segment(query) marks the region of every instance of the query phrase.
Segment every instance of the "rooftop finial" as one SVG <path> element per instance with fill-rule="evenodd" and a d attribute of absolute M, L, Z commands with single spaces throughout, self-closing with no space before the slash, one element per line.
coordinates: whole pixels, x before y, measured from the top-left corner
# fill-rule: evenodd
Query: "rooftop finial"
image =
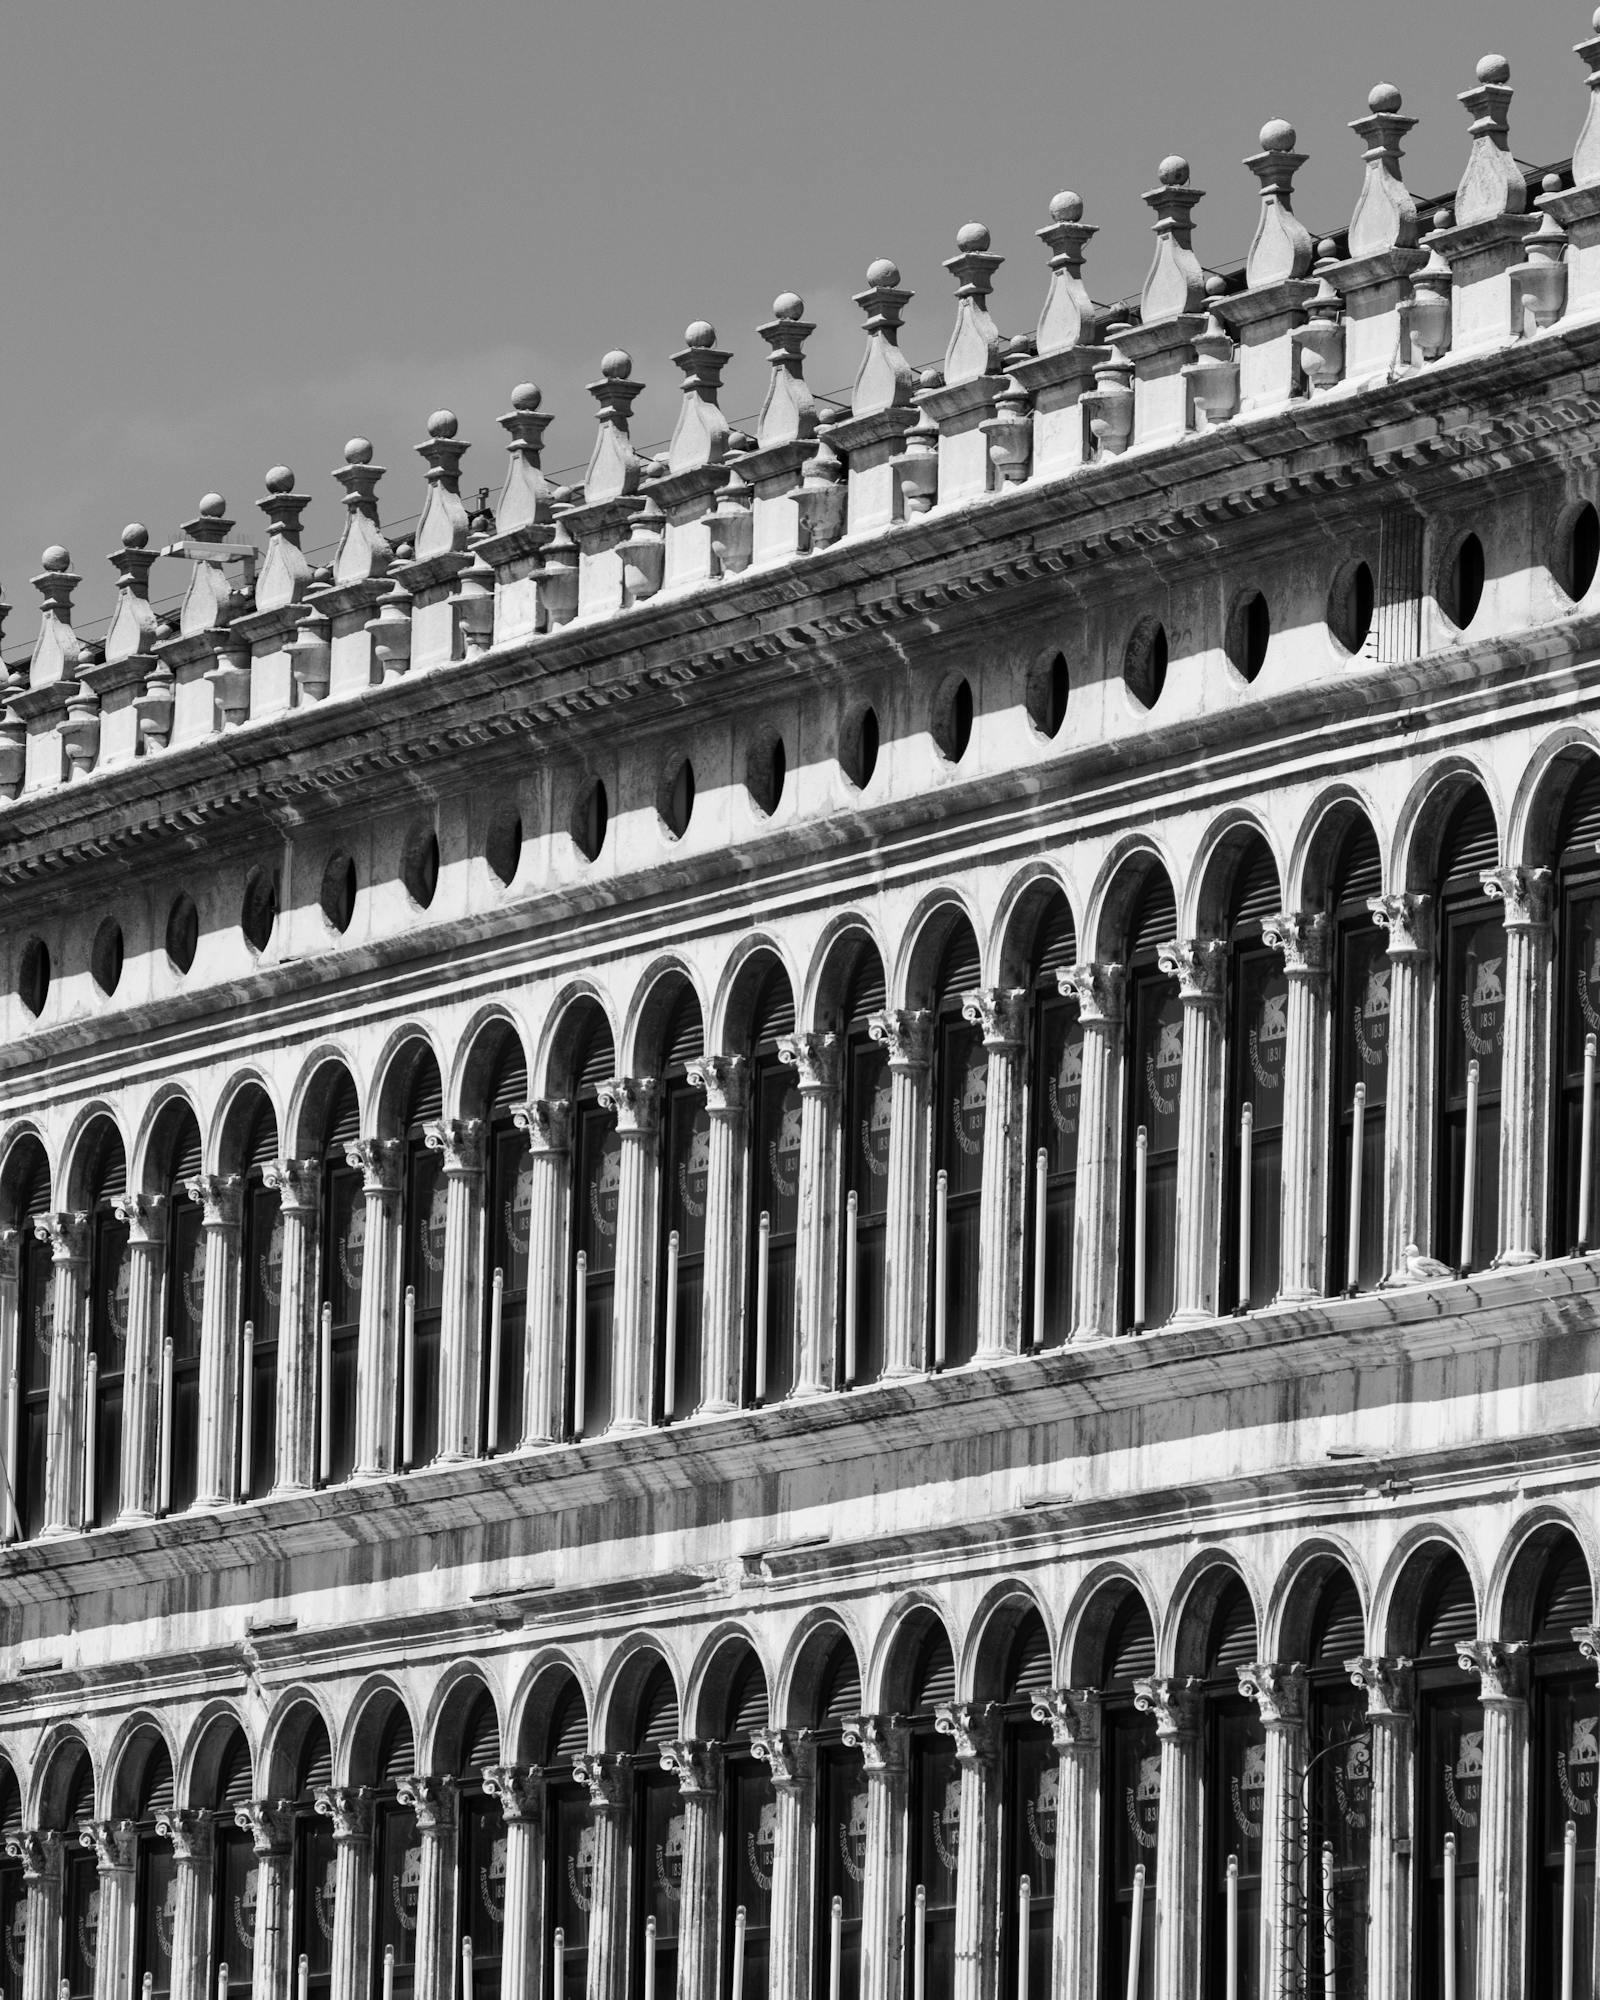
<path fill-rule="evenodd" d="M 356 435 L 344 447 L 345 463 L 332 474 L 343 490 L 347 518 L 332 567 L 335 587 L 383 576 L 387 572 L 392 554 L 388 541 L 379 533 L 376 488 L 386 468 L 372 464 L 375 449 L 369 439 Z"/>
<path fill-rule="evenodd" d="M 1081 278 L 1084 251 L 1097 229 L 1082 222 L 1084 202 L 1076 192 L 1062 191 L 1050 203 L 1051 222 L 1036 232 L 1050 251 L 1051 279 L 1035 333 L 1038 356 L 1062 353 L 1093 342 L 1097 319 L 1090 296 Z"/>
<path fill-rule="evenodd" d="M 1155 215 L 1156 252 L 1141 295 L 1141 318 L 1144 324 L 1199 312 L 1204 300 L 1203 271 L 1191 248 L 1193 207 L 1203 198 L 1203 191 L 1189 187 L 1190 168 L 1183 156 L 1171 155 L 1162 160 L 1158 169 L 1158 186 L 1143 197 Z"/>
<path fill-rule="evenodd" d="M 1471 116 L 1472 147 L 1456 194 L 1455 207 L 1458 228 L 1523 215 L 1528 205 L 1526 180 L 1509 150 L 1507 113 L 1512 95 L 1509 64 L 1499 54 L 1489 54 L 1477 64 L 1477 86 L 1460 94 L 1460 101 Z"/>
<path fill-rule="evenodd" d="M 629 427 L 631 406 L 646 385 L 632 380 L 633 357 L 620 348 L 607 351 L 600 364 L 600 380 L 587 386 L 598 407 L 600 425 L 585 479 L 585 499 L 587 506 L 636 493 L 645 463 L 631 446 Z"/>
<path fill-rule="evenodd" d="M 797 293 L 783 292 L 773 301 L 772 319 L 757 329 L 759 337 L 768 342 L 771 374 L 755 429 L 759 448 L 790 444 L 813 437 L 816 426 L 816 403 L 803 377 L 803 346 L 815 326 L 804 319 L 804 301 Z"/>
<path fill-rule="evenodd" d="M 1573 188 L 1578 189 L 1600 185 L 1600 9 L 1596 9 L 1594 21 L 1594 35 L 1575 46 L 1575 53 L 1586 63 L 1589 97 L 1585 119 L 1574 149 L 1572 164 Z"/>
<path fill-rule="evenodd" d="M 461 460 L 470 446 L 457 438 L 458 420 L 453 412 L 442 408 L 431 415 L 427 423 L 428 439 L 415 448 L 425 462 L 428 490 L 414 536 L 414 560 L 420 562 L 464 552 L 469 530 L 468 516 L 459 492 Z"/>
<path fill-rule="evenodd" d="M 708 321 L 696 320 L 685 329 L 685 347 L 671 358 L 683 374 L 683 398 L 667 453 L 668 466 L 672 475 L 720 464 L 726 452 L 729 426 L 717 403 L 722 371 L 731 356 L 716 346 L 716 330 Z"/>
<path fill-rule="evenodd" d="M 509 437 L 507 473 L 495 512 L 496 533 L 501 536 L 535 525 L 549 526 L 552 490 L 540 467 L 542 437 L 552 419 L 540 413 L 542 391 L 533 382 L 523 382 L 512 389 L 510 410 L 498 420 Z"/>
<path fill-rule="evenodd" d="M 1369 116 L 1352 122 L 1350 129 L 1365 143 L 1365 176 L 1348 231 L 1348 254 L 1351 259 L 1373 258 L 1395 249 L 1415 249 L 1421 232 L 1415 202 L 1400 175 L 1401 141 L 1417 122 L 1412 118 L 1400 115 L 1401 93 L 1393 86 L 1382 82 L 1369 93 Z"/>
<path fill-rule="evenodd" d="M 975 222 L 964 225 L 957 233 L 957 255 L 945 261 L 945 267 L 957 281 L 957 317 L 945 354 L 943 368 L 945 384 L 953 387 L 998 372 L 1004 353 L 1004 341 L 986 306 L 995 274 L 1004 258 L 989 251 L 990 233 L 983 224 Z"/>
<path fill-rule="evenodd" d="M 300 601 L 311 579 L 311 566 L 300 550 L 300 517 L 309 503 L 309 495 L 294 492 L 295 476 L 290 467 L 279 465 L 270 469 L 265 476 L 265 495 L 257 504 L 269 523 L 269 540 L 256 587 L 256 608 L 265 611 Z"/>
<path fill-rule="evenodd" d="M 853 299 L 866 315 L 867 347 L 856 376 L 852 396 L 852 416 L 860 417 L 910 405 L 914 386 L 912 366 L 898 348 L 898 331 L 904 309 L 914 294 L 900 288 L 900 271 L 890 260 L 879 259 L 868 266 L 867 288 Z"/>
<path fill-rule="evenodd" d="M 1307 156 L 1296 151 L 1296 131 L 1286 120 L 1270 120 L 1260 132 L 1261 151 L 1243 162 L 1259 181 L 1263 204 L 1246 262 L 1246 286 L 1253 291 L 1305 278 L 1311 267 L 1313 252 L 1311 237 L 1292 212 L 1293 178 Z"/>

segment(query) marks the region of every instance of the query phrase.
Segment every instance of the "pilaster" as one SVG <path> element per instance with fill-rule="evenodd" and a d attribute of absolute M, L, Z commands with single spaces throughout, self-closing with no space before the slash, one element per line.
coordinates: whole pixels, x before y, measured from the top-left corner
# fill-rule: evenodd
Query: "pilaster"
<path fill-rule="evenodd" d="M 1060 2000 L 1096 2000 L 1101 1939 L 1101 1697 L 1096 1690 L 1057 1688 L 1035 1696 L 1031 1708 L 1032 1719 L 1048 1726 L 1059 1759 L 1052 1993 Z"/>
<path fill-rule="evenodd" d="M 1328 1104 L 1332 1032 L 1329 971 L 1329 927 L 1326 915 L 1284 912 L 1270 917 L 1262 926 L 1263 941 L 1282 955 L 1289 984 L 1283 1090 L 1281 1259 L 1279 1298 L 1299 1302 L 1323 1295 L 1326 1257 L 1327 1203 L 1325 1173 L 1328 1144 Z"/>
<path fill-rule="evenodd" d="M 136 1850 L 136 1836 L 132 1821 L 124 1819 L 91 1821 L 80 1826 L 80 1845 L 95 1852 L 99 1881 L 98 1930 L 95 1964 L 94 2000 L 129 2000 L 128 1989 L 133 1943 Z"/>
<path fill-rule="evenodd" d="M 395 1434 L 399 1387 L 396 1314 L 398 1281 L 402 1146 L 399 1140 L 367 1139 L 346 1147 L 347 1163 L 362 1172 L 365 1207 L 365 1244 L 357 1354 L 357 1413 L 355 1467 L 357 1477 L 379 1477 L 395 1470 Z"/>
<path fill-rule="evenodd" d="M 720 1756 L 714 1744 L 681 1739 L 663 1746 L 660 1760 L 662 1769 L 675 1775 L 683 1808 L 684 1834 L 678 1950 L 678 2000 L 713 2000 L 718 1985 L 720 1880 L 721 1818 Z"/>
<path fill-rule="evenodd" d="M 171 1962 L 171 2000 L 211 2000 L 206 1974 L 212 1958 L 213 1916 L 213 1823 L 210 1814 L 192 1811 L 174 1811 L 156 1821 L 156 1833 L 170 1842 L 174 1853 L 175 1889 Z"/>
<path fill-rule="evenodd" d="M 213 1508 L 232 1501 L 235 1486 L 234 1459 L 237 1430 L 237 1365 L 239 1265 L 240 1182 L 238 1175 L 204 1175 L 186 1184 L 189 1197 L 201 1207 L 204 1256 L 199 1393 L 199 1426 L 196 1507 Z"/>
<path fill-rule="evenodd" d="M 115 1198 L 114 1212 L 128 1227 L 129 1273 L 124 1361 L 121 1483 L 123 1520 L 153 1520 L 158 1501 L 161 1328 L 157 1325 L 166 1251 L 166 1198 L 129 1192 Z"/>
<path fill-rule="evenodd" d="M 935 1727 L 954 1741 L 960 1775 L 960 1839 L 957 1859 L 954 2000 L 991 2000 L 997 1989 L 998 1946 L 995 1933 L 999 1859 L 999 1795 L 996 1736 L 989 1704 L 943 1702 L 935 1710 Z"/>
<path fill-rule="evenodd" d="M 1549 1139 L 1552 925 L 1551 871 L 1544 868 L 1499 868 L 1482 874 L 1484 893 L 1503 901 L 1507 943 L 1500 1132 L 1500 1203 L 1497 1266 L 1537 1262 L 1546 1252 L 1546 1174 Z"/>
<path fill-rule="evenodd" d="M 546 1782 L 544 1771 L 536 1767 L 503 1765 L 488 1768 L 481 1774 L 485 1790 L 498 1801 L 506 1833 L 505 1901 L 502 1935 L 501 2000 L 542 2000 L 549 1990 L 549 1974 L 541 1944 L 544 1934 L 544 1841 Z"/>
<path fill-rule="evenodd" d="M 886 1047 L 891 1084 L 891 1119 L 886 1230 L 886 1302 L 885 1379 L 923 1372 L 927 1345 L 926 1316 L 930 1125 L 931 1018 L 926 1011 L 891 1009 L 873 1015 L 869 1022 L 870 1037 Z"/>
<path fill-rule="evenodd" d="M 837 1283 L 837 1236 L 834 1193 L 837 1175 L 840 1064 L 839 1037 L 831 1033 L 804 1033 L 780 1040 L 779 1059 L 797 1071 L 797 1085 L 802 1101 L 796 1259 L 796 1396 L 814 1395 L 834 1386 Z"/>
<path fill-rule="evenodd" d="M 976 1355 L 981 1360 L 1019 1351 L 1022 1322 L 1022 1249 L 1025 1208 L 1025 1180 L 1022 1153 L 1022 1079 L 1025 1051 L 1025 990 L 990 987 L 973 992 L 963 999 L 963 1018 L 981 1028 L 988 1063 L 980 1206 L 977 1334 Z"/>
<path fill-rule="evenodd" d="M 1388 1158 L 1385 1267 L 1392 1282 L 1407 1282 L 1407 1253 L 1412 1247 L 1428 1250 L 1430 1232 L 1425 1193 L 1432 1182 L 1433 898 L 1409 893 L 1368 899 L 1375 922 L 1388 933 L 1388 956 L 1391 964 L 1388 1080 L 1385 1116 L 1385 1141 Z"/>
<path fill-rule="evenodd" d="M 1158 954 L 1160 968 L 1178 981 L 1183 1010 L 1183 1087 L 1179 1118 L 1176 1203 L 1176 1264 L 1173 1324 L 1194 1323 L 1215 1317 L 1217 1305 L 1222 1119 L 1223 1017 L 1226 947 L 1218 940 L 1189 939 L 1162 946 Z"/>
<path fill-rule="evenodd" d="M 848 1719 L 842 1728 L 845 1746 L 861 1748 L 868 1793 L 867 1841 L 862 1889 L 860 2000 L 897 2000 L 901 1990 L 902 1912 L 905 1900 L 905 1830 L 907 1783 L 906 1730 L 900 1718 L 865 1714 Z"/>
<path fill-rule="evenodd" d="M 564 1099 L 536 1099 L 514 1112 L 514 1123 L 527 1134 L 531 1171 L 525 1351 L 521 1441 L 525 1446 L 550 1441 L 560 1436 L 563 1405 L 567 1305 L 571 1251 L 569 1242 L 571 1103 Z"/>
<path fill-rule="evenodd" d="M 55 2000 L 59 1975 L 62 1883 L 62 1834 L 54 1830 L 34 1829 L 16 1831 L 5 1840 L 6 1854 L 21 1862 L 26 1902 L 23 1975 L 20 2000 Z"/>
<path fill-rule="evenodd" d="M 1345 1662 L 1353 1684 L 1366 1691 L 1371 1739 L 1371 1803 L 1368 1956 L 1369 2000 L 1409 2000 L 1410 1984 L 1412 1739 L 1413 1735 L 1411 1661 L 1397 1657 L 1365 1656 Z"/>
<path fill-rule="evenodd" d="M 590 1792 L 595 1838 L 586 2000 L 622 2000 L 627 1970 L 626 1929 L 629 1894 L 626 1869 L 626 1833 L 628 1814 L 627 1768 L 618 1757 L 607 1753 L 591 1753 L 574 1761 L 573 1778 Z"/>
<path fill-rule="evenodd" d="M 275 1493 L 308 1492 L 316 1483 L 317 1461 L 318 1328 L 313 1295 L 321 1167 L 317 1160 L 285 1158 L 267 1165 L 263 1182 L 278 1193 L 283 1234 L 278 1327 Z"/>
<path fill-rule="evenodd" d="M 369 1985 L 370 1906 L 373 1892 L 371 1859 L 372 1817 L 370 1795 L 365 1787 L 321 1787 L 315 1794 L 315 1811 L 331 1820 L 335 1850 L 335 1910 L 331 1957 L 330 2000 L 367 2000 Z"/>
<path fill-rule="evenodd" d="M 597 1095 L 601 1104 L 614 1112 L 620 1149 L 616 1252 L 612 1431 L 644 1428 L 651 1418 L 655 1253 L 658 1230 L 658 1166 L 656 1142 L 660 1102 L 656 1077 L 617 1077 L 604 1084 Z"/>
<path fill-rule="evenodd" d="M 815 1924 L 813 1902 L 816 1789 L 816 1756 L 809 1732 L 768 1729 L 752 1734 L 751 1753 L 769 1766 L 777 1804 L 769 1943 L 769 2000 L 809 2000 L 811 1962 Z"/>
<path fill-rule="evenodd" d="M 1479 1639 L 1457 1645 L 1458 1666 L 1479 1679 L 1484 1724 L 1482 1781 L 1479 1824 L 1479 1992 L 1485 1995 L 1513 1995 L 1520 1990 L 1525 1964 L 1524 1917 L 1527 1884 L 1529 1720 L 1528 1663 L 1525 1645 Z"/>
<path fill-rule="evenodd" d="M 483 1215 L 483 1122 L 478 1119 L 442 1119 L 429 1124 L 425 1136 L 428 1148 L 443 1155 L 442 1173 L 446 1186 L 446 1225 L 441 1320 L 438 1445 L 437 1457 L 444 1462 L 477 1457 L 482 1433 L 481 1404 L 483 1315 L 480 1288 L 481 1246 Z"/>
<path fill-rule="evenodd" d="M 702 1409 L 709 1414 L 736 1409 L 741 1401 L 745 1247 L 745 1140 L 748 1088 L 747 1062 L 743 1056 L 705 1055 L 688 1065 L 688 1082 L 705 1094 L 709 1121 L 702 1346 Z"/>
<path fill-rule="evenodd" d="M 290 1990 L 290 1948 L 289 1909 L 293 1819 L 291 1802 L 260 1799 L 236 1809 L 235 1825 L 250 1836 L 258 1874 L 254 1940 L 252 2000 L 287 2000 Z"/>
<path fill-rule="evenodd" d="M 415 1817 L 421 1849 L 414 1995 L 416 2000 L 451 2000 L 455 1993 L 454 1924 L 456 1829 L 456 1788 L 454 1778 L 419 1774 L 400 1780 L 396 1793 L 399 1804 L 410 1808 Z"/>
<path fill-rule="evenodd" d="M 1121 1171 L 1124 1077 L 1124 969 L 1120 964 L 1085 961 L 1057 973 L 1058 989 L 1064 997 L 1076 998 L 1084 1034 L 1076 1186 L 1073 1279 L 1072 1340 L 1078 1342 L 1111 1336 L 1118 1324 L 1118 1261 L 1121 1211 Z"/>
<path fill-rule="evenodd" d="M 1237 1669 L 1240 1692 L 1257 1705 L 1266 1734 L 1265 1779 L 1261 1844 L 1261 1909 L 1259 1990 L 1263 2000 L 1300 2000 L 1287 1982 L 1291 1961 L 1285 1954 L 1285 1940 L 1297 1933 L 1305 1906 L 1305 1886 L 1301 1879 L 1304 1832 L 1301 1822 L 1302 1786 L 1306 1759 L 1305 1676 L 1299 1665 L 1258 1662 Z"/>
<path fill-rule="evenodd" d="M 34 1218 L 35 1233 L 52 1247 L 54 1334 L 50 1359 L 44 1536 L 70 1533 L 82 1523 L 84 1478 L 84 1372 L 87 1347 L 86 1290 L 88 1275 L 88 1217 L 83 1213 L 57 1211 Z"/>
<path fill-rule="evenodd" d="M 1184 1684 L 1167 1676 L 1135 1681 L 1135 1706 L 1155 1717 L 1161 1760 L 1161 1805 L 1157 1845 L 1154 2000 L 1191 2000 L 1199 1980 L 1199 1888 L 1201 1876 L 1200 1751 L 1195 1700 Z"/>

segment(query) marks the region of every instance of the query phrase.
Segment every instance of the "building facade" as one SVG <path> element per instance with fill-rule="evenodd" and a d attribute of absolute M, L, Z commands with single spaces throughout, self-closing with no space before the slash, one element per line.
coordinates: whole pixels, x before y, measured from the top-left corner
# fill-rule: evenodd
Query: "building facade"
<path fill-rule="evenodd" d="M 45 552 L 39 636 L 0 701 L 0 1457 L 0 1927 L 12 2000 L 1124 2000 L 1478 2000 L 1596 1993 L 1600 1321 L 1594 1148 L 1600 1059 L 1600 113 L 1562 164 L 1530 180 L 1510 147 L 1505 63 L 1479 64 L 1455 200 L 1423 211 L 1404 185 L 1399 93 L 1371 93 L 1349 228 L 1315 243 L 1292 212 L 1296 134 L 1274 122 L 1251 157 L 1262 217 L 1243 267 L 1206 277 L 1186 164 L 1161 163 L 1144 294 L 1112 311 L 1092 303 L 1083 203 L 1050 204 L 1031 335 L 1001 335 L 987 231 L 961 230 L 943 367 L 914 371 L 896 337 L 908 294 L 890 263 L 867 273 L 864 354 L 848 407 L 807 389 L 801 300 L 773 305 L 770 386 L 753 433 L 729 429 L 715 331 L 687 330 L 681 414 L 664 458 L 631 440 L 632 360 L 606 355 L 583 486 L 543 473 L 539 392 L 514 391 L 499 502 L 469 514 L 455 418 L 433 417 L 414 527 L 360 438 L 336 474 L 348 519 L 330 566 L 303 554 L 294 474 L 268 473 L 258 546 L 209 494 L 166 557 L 186 565 L 181 608 L 157 611 L 150 535 L 126 531 L 103 637 L 79 634 L 71 557 Z"/>

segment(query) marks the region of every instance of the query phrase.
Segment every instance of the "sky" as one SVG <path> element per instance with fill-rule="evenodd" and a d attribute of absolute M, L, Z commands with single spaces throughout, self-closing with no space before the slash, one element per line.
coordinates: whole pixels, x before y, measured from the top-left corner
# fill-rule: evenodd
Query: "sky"
<path fill-rule="evenodd" d="M 451 408 L 468 440 L 463 490 L 498 489 L 511 386 L 533 379 L 551 416 L 545 464 L 580 477 L 595 431 L 587 385 L 612 346 L 634 355 L 636 442 L 668 437 L 682 380 L 670 360 L 689 321 L 708 318 L 732 353 L 722 407 L 735 422 L 757 411 L 767 370 L 756 328 L 781 290 L 799 291 L 815 323 L 805 370 L 814 391 L 846 391 L 862 347 L 852 298 L 874 258 L 891 257 L 914 294 L 901 344 L 919 364 L 940 359 L 952 323 L 951 280 L 941 266 L 964 222 L 984 222 L 1003 257 L 991 309 L 1004 332 L 1030 330 L 1044 298 L 1047 255 L 1035 236 L 1058 189 L 1076 189 L 1097 226 L 1084 277 L 1102 301 L 1137 291 L 1152 253 L 1143 194 L 1169 152 L 1191 161 L 1201 263 L 1234 266 L 1247 250 L 1259 193 L 1242 163 L 1269 117 L 1294 123 L 1305 153 L 1295 207 L 1316 235 L 1347 223 L 1361 182 L 1360 147 L 1347 127 L 1379 80 L 1397 85 L 1414 117 L 1405 177 L 1419 197 L 1452 190 L 1468 156 L 1468 119 L 1457 99 L 1491 49 L 1512 63 L 1511 147 L 1539 165 L 1570 155 L 1585 113 L 1584 65 L 1570 53 L 1591 17 L 1563 0 L 1188 0 L 744 0 L 543 0 L 210 0 L 15 0 L 0 78 L 0 265 L 5 285 L 0 558 L 10 655 L 37 629 L 39 553 L 56 542 L 73 552 L 80 630 L 101 629 L 115 593 L 107 556 L 130 520 L 169 542 L 209 489 L 226 495 L 238 538 L 264 542 L 263 473 L 286 462 L 309 494 L 306 546 L 330 543 L 343 519 L 331 472 L 352 434 L 376 442 L 384 520 L 414 517 L 424 489 L 416 446 L 434 409 Z M 185 565 L 169 558 L 153 576 L 158 603 L 181 592 Z"/>

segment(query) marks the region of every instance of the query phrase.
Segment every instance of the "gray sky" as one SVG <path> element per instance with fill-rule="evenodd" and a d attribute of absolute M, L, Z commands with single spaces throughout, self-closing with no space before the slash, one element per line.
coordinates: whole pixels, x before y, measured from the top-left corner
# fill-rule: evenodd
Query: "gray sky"
<path fill-rule="evenodd" d="M 77 621 L 97 627 L 115 595 L 105 555 L 131 518 L 170 540 L 208 488 L 225 493 L 242 536 L 265 539 L 256 503 L 266 467 L 287 461 L 311 495 L 307 545 L 329 541 L 342 518 L 330 472 L 353 432 L 376 441 L 384 519 L 415 514 L 423 490 L 415 446 L 433 409 L 454 408 L 470 441 L 463 486 L 498 488 L 510 386 L 531 376 L 545 390 L 549 467 L 584 461 L 594 433 L 586 385 L 608 347 L 626 346 L 648 388 L 636 407 L 636 440 L 669 434 L 680 379 L 668 360 L 690 319 L 709 318 L 733 356 L 722 406 L 735 420 L 757 408 L 766 369 L 755 331 L 780 289 L 800 291 L 816 323 L 806 374 L 818 392 L 848 384 L 862 339 L 851 298 L 872 258 L 890 256 L 915 294 L 902 345 L 919 362 L 939 358 L 952 320 L 946 258 L 962 222 L 982 220 L 1005 258 L 992 308 L 1005 331 L 1031 328 L 1043 296 L 1046 261 L 1034 234 L 1058 188 L 1076 188 L 1099 231 L 1084 274 L 1101 300 L 1137 289 L 1151 254 L 1143 192 L 1171 150 L 1191 159 L 1201 262 L 1237 263 L 1248 245 L 1258 191 L 1241 163 L 1268 117 L 1288 117 L 1307 153 L 1296 208 L 1316 233 L 1347 222 L 1360 182 L 1360 149 L 1346 127 L 1379 79 L 1397 84 L 1415 117 L 1406 178 L 1423 197 L 1452 188 L 1467 157 L 1467 119 L 1456 99 L 1488 49 L 1512 62 L 1512 149 L 1530 163 L 1569 155 L 1585 113 L 1584 67 L 1569 53 L 1590 17 L 1562 0 L 1277 0 L 980 0 L 772 0 L 518 5 L 512 0 L 184 0 L 23 0 L 8 10 L 0 84 L 1 260 L 7 287 L 0 575 L 12 604 L 7 652 L 35 630 L 39 552 L 64 541 L 83 576 Z M 181 564 L 156 567 L 157 599 L 181 587 Z"/>

